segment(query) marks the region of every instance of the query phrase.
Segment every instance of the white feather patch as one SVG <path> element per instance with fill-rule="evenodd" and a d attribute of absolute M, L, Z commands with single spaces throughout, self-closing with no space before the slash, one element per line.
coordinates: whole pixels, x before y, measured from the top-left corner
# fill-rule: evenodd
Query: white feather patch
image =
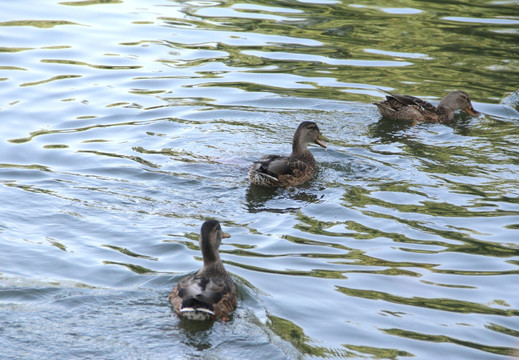
<path fill-rule="evenodd" d="M 180 314 L 184 317 L 190 320 L 194 320 L 201 321 L 210 319 L 214 314 L 214 312 L 208 309 L 202 308 L 200 308 L 196 309 L 191 307 L 187 307 L 180 310 Z"/>

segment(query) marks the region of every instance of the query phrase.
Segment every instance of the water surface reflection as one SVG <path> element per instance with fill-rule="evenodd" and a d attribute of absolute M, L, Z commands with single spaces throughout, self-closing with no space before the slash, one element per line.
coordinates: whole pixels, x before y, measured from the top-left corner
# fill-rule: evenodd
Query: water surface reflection
<path fill-rule="evenodd" d="M 518 347 L 517 301 L 519 205 L 517 62 L 518 26 L 515 2 L 421 3 L 404 1 L 389 7 L 384 1 L 363 4 L 335 1 L 304 2 L 96 1 L 49 2 L 45 3 L 2 3 L 0 79 L 5 95 L 0 102 L 3 126 L 0 148 L 0 235 L 0 342 L 6 359 L 50 357 L 56 358 L 153 359 L 217 358 L 227 359 L 408 358 L 509 359 Z M 170 310 L 166 296 L 179 278 L 199 268 L 198 228 L 206 218 L 217 218 L 232 236 L 222 244 L 222 257 L 239 288 L 240 306 L 230 321 L 203 325 L 181 322 Z M 302 121 L 316 121 L 327 139 L 329 149 L 311 148 L 321 168 L 314 180 L 300 187 L 269 190 L 248 185 L 246 171 L 260 153 L 289 153 L 294 128 Z M 474 118 L 458 114 L 454 123 L 413 125 L 382 120 L 371 103 L 382 98 L 381 88 L 416 95 L 435 102 L 451 90 L 468 91 L 482 116 Z"/>

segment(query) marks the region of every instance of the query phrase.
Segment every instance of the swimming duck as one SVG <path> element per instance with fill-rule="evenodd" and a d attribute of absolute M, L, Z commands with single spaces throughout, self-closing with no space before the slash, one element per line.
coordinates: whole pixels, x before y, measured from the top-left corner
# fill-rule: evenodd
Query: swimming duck
<path fill-rule="evenodd" d="M 227 315 L 236 308 L 236 287 L 224 267 L 219 255 L 219 248 L 221 243 L 222 237 L 230 237 L 230 235 L 222 232 L 220 224 L 217 220 L 209 220 L 204 222 L 201 228 L 199 241 L 201 250 L 203 257 L 203 266 L 197 273 L 182 278 L 172 290 L 169 296 L 169 299 L 175 311 L 180 316 L 192 320 L 207 320 L 212 319 L 216 320 Z"/>
<path fill-rule="evenodd" d="M 374 103 L 377 107 L 380 114 L 385 117 L 395 120 L 406 120 L 413 121 L 413 123 L 422 122 L 443 123 L 452 120 L 456 111 L 461 109 L 473 116 L 477 116 L 481 114 L 475 110 L 472 105 L 468 94 L 462 91 L 454 91 L 443 97 L 437 107 L 426 101 L 419 98 L 407 95 L 401 95 L 395 94 L 385 91 L 389 94 L 384 101 Z"/>
<path fill-rule="evenodd" d="M 313 142 L 325 148 L 327 147 L 321 140 L 321 134 L 316 122 L 304 121 L 299 126 L 294 134 L 292 146 L 292 152 L 289 156 L 271 155 L 265 155 L 259 160 L 253 163 L 249 171 L 249 180 L 252 184 L 264 186 L 281 186 L 298 185 L 307 181 L 313 177 L 317 169 L 317 164 L 314 157 L 307 147 L 308 143 Z"/>

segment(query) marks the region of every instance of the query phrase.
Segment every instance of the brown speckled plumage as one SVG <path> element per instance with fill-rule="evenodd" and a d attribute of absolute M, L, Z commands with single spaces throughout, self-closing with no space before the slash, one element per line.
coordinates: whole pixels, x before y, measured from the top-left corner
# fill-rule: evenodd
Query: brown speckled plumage
<path fill-rule="evenodd" d="M 179 316 L 194 320 L 201 320 L 218 319 L 227 315 L 235 309 L 237 300 L 236 295 L 236 287 L 232 280 L 225 269 L 219 255 L 219 247 L 223 236 L 229 236 L 222 232 L 219 222 L 215 220 L 208 220 L 202 226 L 200 236 L 200 246 L 204 261 L 204 265 L 197 273 L 182 278 L 170 293 L 169 299 L 175 311 Z"/>
<path fill-rule="evenodd" d="M 413 123 L 422 122 L 442 123 L 450 121 L 454 118 L 454 113 L 458 110 L 463 110 L 473 116 L 477 116 L 480 114 L 473 108 L 468 94 L 462 91 L 454 91 L 444 97 L 440 102 L 437 107 L 426 101 L 416 97 L 407 95 L 401 95 L 390 93 L 386 96 L 386 100 L 374 103 L 377 107 L 380 114 L 387 118 L 395 120 L 403 120 L 412 121 Z"/>
<path fill-rule="evenodd" d="M 317 170 L 317 164 L 313 155 L 308 149 L 307 144 L 312 142 L 326 148 L 326 146 L 320 139 L 321 134 L 316 123 L 307 121 L 300 124 L 293 137 L 292 152 L 289 156 L 271 155 L 266 155 L 252 165 L 249 171 L 249 180 L 252 184 L 264 186 L 285 186 L 300 185 L 311 179 L 315 174 Z"/>

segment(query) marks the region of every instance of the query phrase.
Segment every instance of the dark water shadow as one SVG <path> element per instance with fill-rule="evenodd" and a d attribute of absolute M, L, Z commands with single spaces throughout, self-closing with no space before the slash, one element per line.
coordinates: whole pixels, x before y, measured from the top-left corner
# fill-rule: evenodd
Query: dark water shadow
<path fill-rule="evenodd" d="M 282 187 L 278 188 L 264 187 L 254 185 L 250 185 L 247 189 L 246 194 L 246 206 L 249 213 L 256 213 L 266 211 L 276 213 L 286 213 L 298 210 L 306 204 L 319 202 L 322 197 L 311 192 L 311 188 L 309 184 L 306 184 L 299 187 Z"/>
<path fill-rule="evenodd" d="M 397 121 L 382 116 L 379 121 L 368 126 L 368 136 L 374 138 L 378 138 L 384 143 L 389 143 L 409 140 L 412 136 L 407 131 L 417 126 L 429 125 L 429 123 L 422 123 L 414 124 L 408 121 Z M 472 116 L 463 112 L 459 112 L 453 121 L 442 124 L 452 128 L 457 135 L 469 136 L 474 119 Z"/>
<path fill-rule="evenodd" d="M 196 321 L 180 318 L 179 319 L 178 328 L 183 336 L 181 342 L 190 348 L 196 351 L 201 351 L 209 349 L 213 346 L 213 342 L 211 338 L 211 331 L 213 326 L 215 322 L 214 320 L 204 321 Z"/>
<path fill-rule="evenodd" d="M 368 126 L 368 136 L 374 138 L 378 138 L 384 143 L 391 143 L 406 140 L 410 137 L 405 131 L 413 126 L 411 122 L 400 121 L 396 121 L 383 117 L 379 121 L 375 123 Z"/>
<path fill-rule="evenodd" d="M 468 114 L 464 112 L 457 114 L 455 119 L 451 122 L 443 124 L 452 128 L 456 134 L 463 136 L 471 136 L 470 132 L 473 126 L 473 122 L 475 118 Z"/>

